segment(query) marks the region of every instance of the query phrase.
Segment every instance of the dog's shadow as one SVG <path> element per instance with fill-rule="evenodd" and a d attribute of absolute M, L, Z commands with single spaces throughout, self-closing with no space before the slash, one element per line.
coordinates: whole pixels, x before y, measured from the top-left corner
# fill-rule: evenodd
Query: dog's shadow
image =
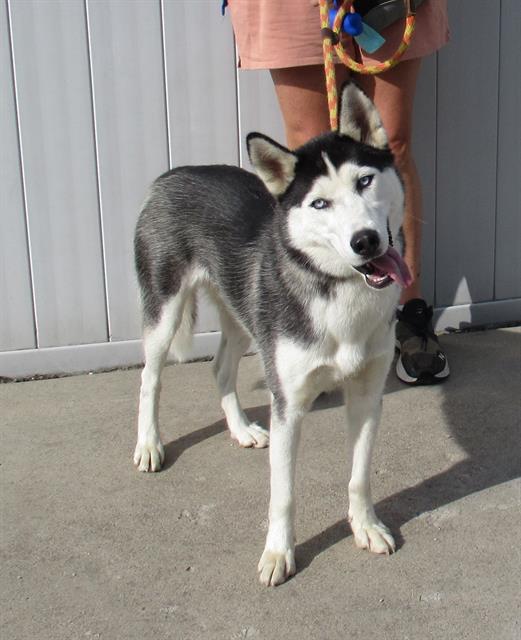
<path fill-rule="evenodd" d="M 164 446 L 165 458 L 162 467 L 163 471 L 169 469 L 186 450 L 210 438 L 226 431 L 226 425 L 224 419 L 180 437 L 168 443 Z"/>
<path fill-rule="evenodd" d="M 187 434 L 168 443 L 164 447 L 165 453 L 165 457 L 162 468 L 165 471 L 175 464 L 176 460 L 188 449 L 212 437 L 227 431 L 226 421 L 223 418 L 209 425 Z M 267 405 L 264 405 L 245 409 L 245 412 L 252 423 L 253 422 L 263 425 L 269 425 L 270 407 Z"/>
<path fill-rule="evenodd" d="M 165 458 L 162 467 L 163 471 L 167 470 L 174 465 L 178 458 L 188 449 L 210 438 L 227 431 L 227 426 L 224 417 L 216 422 L 180 437 L 166 444 L 164 448 L 165 454 Z M 343 402 L 343 397 L 340 391 L 336 391 L 329 394 L 322 394 L 315 402 L 312 408 L 312 411 L 320 410 L 342 406 Z M 270 409 L 269 405 L 262 405 L 245 409 L 245 411 L 250 421 L 263 425 L 269 425 L 270 419 Z M 263 380 L 258 380 L 253 387 L 256 391 L 257 390 L 266 388 Z"/>
<path fill-rule="evenodd" d="M 499 354 L 497 343 L 484 333 L 469 346 L 453 342 L 447 350 L 453 371 L 450 381 L 439 387 L 443 394 L 442 407 L 446 424 L 452 437 L 465 452 L 468 457 L 449 468 L 413 486 L 409 486 L 379 502 L 375 507 L 379 516 L 392 530 L 399 548 L 403 543 L 401 527 L 414 518 L 465 497 L 521 476 L 520 436 L 518 391 L 520 386 L 519 368 L 515 363 L 520 350 L 521 335 L 512 332 L 503 332 Z M 315 557 L 351 534 L 347 520 L 343 518 L 311 538 L 297 545 L 296 556 L 300 571 L 309 566 Z M 169 443 L 165 448 L 165 468 L 172 466 L 179 456 L 190 447 L 226 430 L 224 419 Z M 343 402 L 341 393 L 335 392 L 318 398 L 313 407 L 314 411 L 341 406 Z M 269 421 L 269 406 L 260 406 L 245 410 L 250 419 L 266 425 Z M 391 373 L 385 393 L 394 393 L 405 388 Z M 421 407 L 421 390 L 419 389 L 417 409 Z M 439 425 L 433 424 L 431 429 L 439 429 Z M 518 371 L 517 379 L 511 374 Z"/>

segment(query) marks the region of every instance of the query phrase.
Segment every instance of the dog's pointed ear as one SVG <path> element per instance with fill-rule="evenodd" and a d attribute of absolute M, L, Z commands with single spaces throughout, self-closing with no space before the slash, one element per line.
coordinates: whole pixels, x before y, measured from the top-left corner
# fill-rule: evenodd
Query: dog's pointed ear
<path fill-rule="evenodd" d="M 368 97 L 353 82 L 349 82 L 342 87 L 339 109 L 339 133 L 350 137 L 358 141 L 371 146 L 382 149 L 388 148 L 388 139 L 380 117 L 374 105 Z"/>
<path fill-rule="evenodd" d="M 258 175 L 264 183 L 268 190 L 276 197 L 282 195 L 294 178 L 297 159 L 296 155 L 286 148 L 280 145 L 268 137 L 258 133 L 250 133 L 247 137 L 247 147 L 250 160 Z"/>

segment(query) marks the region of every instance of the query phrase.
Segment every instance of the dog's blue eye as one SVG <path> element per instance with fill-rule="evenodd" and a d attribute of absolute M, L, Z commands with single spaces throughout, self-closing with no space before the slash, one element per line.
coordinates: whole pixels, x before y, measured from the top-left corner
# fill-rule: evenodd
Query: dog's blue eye
<path fill-rule="evenodd" d="M 357 184 L 358 190 L 362 190 L 370 186 L 373 180 L 374 176 L 373 174 L 369 174 L 369 175 L 362 176 L 362 177 L 358 179 Z"/>
<path fill-rule="evenodd" d="M 318 210 L 327 209 L 330 205 L 330 201 L 327 200 L 322 198 L 318 198 L 311 202 L 310 206 Z"/>

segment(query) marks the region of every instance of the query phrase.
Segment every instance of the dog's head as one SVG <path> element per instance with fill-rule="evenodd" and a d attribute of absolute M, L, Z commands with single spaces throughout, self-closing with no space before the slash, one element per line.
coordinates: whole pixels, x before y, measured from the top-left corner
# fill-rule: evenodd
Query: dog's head
<path fill-rule="evenodd" d="M 257 173 L 267 188 L 278 200 L 283 221 L 284 240 L 314 268 L 332 277 L 343 278 L 364 276 L 367 284 L 374 288 L 383 288 L 394 281 L 405 287 L 411 278 L 402 259 L 390 245 L 390 235 L 398 233 L 402 222 L 404 199 L 402 183 L 395 168 L 387 137 L 377 110 L 364 93 L 350 82 L 342 90 L 339 108 L 339 131 L 318 136 L 293 152 L 257 132 L 249 134 L 247 142 L 250 159 Z"/>

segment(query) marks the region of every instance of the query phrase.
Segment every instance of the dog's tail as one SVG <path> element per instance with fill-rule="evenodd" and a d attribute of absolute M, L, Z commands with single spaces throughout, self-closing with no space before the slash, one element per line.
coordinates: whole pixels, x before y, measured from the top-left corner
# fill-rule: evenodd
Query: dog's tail
<path fill-rule="evenodd" d="M 172 341 L 170 349 L 171 353 L 178 362 L 184 362 L 188 360 L 192 354 L 193 330 L 197 315 L 197 305 L 196 292 L 192 290 L 188 293 L 183 307 L 181 321 Z"/>

